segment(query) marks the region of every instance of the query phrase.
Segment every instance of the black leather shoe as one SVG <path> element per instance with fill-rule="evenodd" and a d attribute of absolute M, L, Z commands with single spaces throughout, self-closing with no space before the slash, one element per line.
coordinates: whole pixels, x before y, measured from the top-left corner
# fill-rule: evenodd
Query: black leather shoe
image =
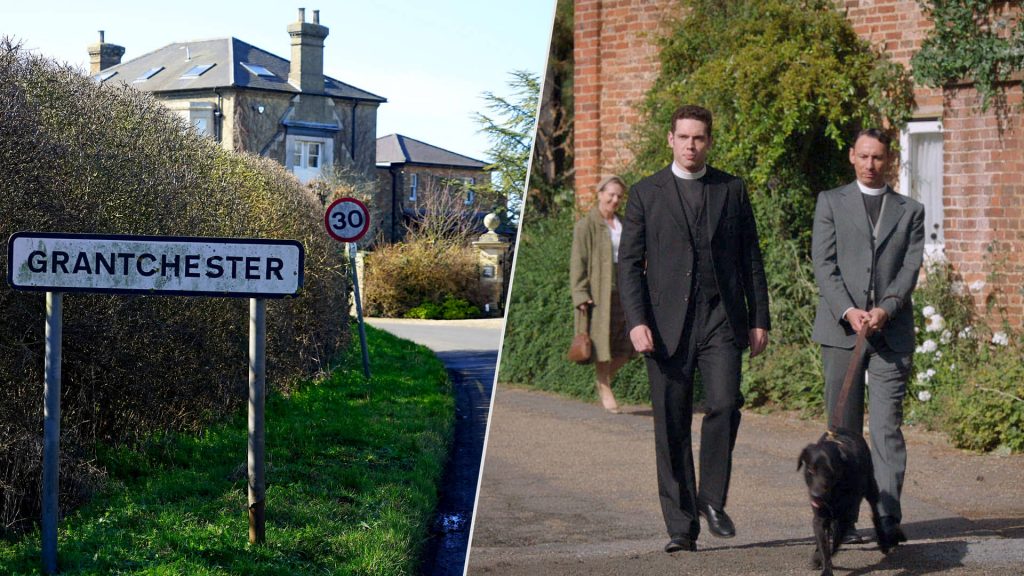
<path fill-rule="evenodd" d="M 666 553 L 672 553 L 680 551 L 696 551 L 696 545 L 693 539 L 683 536 L 679 536 L 677 537 L 672 537 L 664 549 Z"/>
<path fill-rule="evenodd" d="M 858 532 L 854 524 L 846 526 L 841 544 L 848 545 L 863 544 L 865 541 Z"/>
<path fill-rule="evenodd" d="M 908 541 L 896 519 L 890 516 L 885 516 L 880 519 L 879 541 L 879 545 L 883 552 L 887 552 L 899 544 Z"/>
<path fill-rule="evenodd" d="M 735 527 L 730 517 L 726 514 L 724 510 L 718 510 L 707 504 L 698 504 L 698 513 L 707 521 L 708 527 L 712 534 L 718 537 L 725 538 L 731 538 L 735 536 Z"/>

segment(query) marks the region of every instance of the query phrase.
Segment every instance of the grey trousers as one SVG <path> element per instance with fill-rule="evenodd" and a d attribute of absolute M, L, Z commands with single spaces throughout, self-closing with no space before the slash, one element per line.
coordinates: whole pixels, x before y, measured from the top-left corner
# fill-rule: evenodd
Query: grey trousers
<path fill-rule="evenodd" d="M 899 523 L 902 519 L 900 500 L 906 469 L 906 447 L 901 427 L 903 420 L 903 402 L 906 392 L 906 385 L 912 366 L 912 352 L 895 352 L 888 347 L 880 336 L 874 336 L 865 343 L 862 365 L 856 374 L 839 423 L 832 421 L 833 409 L 840 393 L 853 350 L 827 346 L 821 346 L 826 384 L 825 398 L 830 426 L 837 425 L 858 433 L 863 431 L 865 391 L 865 372 L 867 377 L 870 442 L 874 473 L 880 492 L 879 511 L 881 516 L 891 516 Z"/>

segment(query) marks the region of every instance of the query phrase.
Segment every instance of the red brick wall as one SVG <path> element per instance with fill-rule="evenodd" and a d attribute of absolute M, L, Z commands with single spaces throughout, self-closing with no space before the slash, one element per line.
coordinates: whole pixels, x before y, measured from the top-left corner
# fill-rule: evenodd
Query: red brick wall
<path fill-rule="evenodd" d="M 974 294 L 981 310 L 985 299 L 995 293 L 998 304 L 1006 306 L 1010 325 L 1020 327 L 1024 321 L 1024 204 L 1024 116 L 1015 111 L 1000 130 L 994 111 L 981 114 L 976 92 L 968 87 L 944 94 L 941 89 L 916 88 L 916 117 L 941 119 L 944 129 L 944 227 L 947 256 L 969 285 L 982 280 L 986 285 Z M 657 49 L 652 40 L 662 30 L 661 25 L 677 6 L 675 0 L 575 0 L 575 163 L 578 206 L 587 208 L 593 200 L 593 187 L 603 173 L 620 171 L 631 159 L 627 144 L 639 119 L 636 107 L 658 73 Z M 837 9 L 844 10 L 857 33 L 877 48 L 885 50 L 896 61 L 907 66 L 931 25 L 915 0 L 838 0 Z M 1010 106 L 1016 106 L 1023 100 L 1019 84 L 1010 94 Z"/>
<path fill-rule="evenodd" d="M 584 208 L 590 206 L 593 200 L 594 187 L 602 174 L 619 172 L 632 160 L 627 144 L 639 118 L 636 107 L 659 71 L 658 50 L 653 41 L 676 6 L 672 0 L 575 0 L 575 82 L 574 87 L 575 109 L 575 159 L 577 204 Z"/>
<path fill-rule="evenodd" d="M 980 98 L 972 88 L 949 94 L 943 119 L 945 176 L 944 183 L 944 206 L 946 253 L 969 285 L 976 282 L 985 282 L 983 289 L 971 292 L 982 311 L 987 298 L 994 297 L 997 305 L 1006 307 L 1010 326 L 1021 327 L 1024 322 L 1024 299 L 1021 291 L 1024 286 L 1024 158 L 1024 117 L 1017 112 L 1005 121 L 1002 132 L 994 108 L 985 113 L 980 112 Z M 1023 98 L 1019 84 L 1008 94 L 1008 104 L 1018 110 Z"/>

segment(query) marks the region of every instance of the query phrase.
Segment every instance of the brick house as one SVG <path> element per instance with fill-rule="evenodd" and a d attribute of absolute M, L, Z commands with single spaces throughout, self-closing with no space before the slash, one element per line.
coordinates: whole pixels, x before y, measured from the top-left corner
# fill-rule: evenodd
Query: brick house
<path fill-rule="evenodd" d="M 381 228 L 384 241 L 391 242 L 401 239 L 404 228 L 403 223 L 424 207 L 431 204 L 430 195 L 443 192 L 458 195 L 459 199 L 455 203 L 467 210 L 473 211 L 481 222 L 485 213 L 476 214 L 481 209 L 474 188 L 490 181 L 490 175 L 484 170 L 487 163 L 399 134 L 390 134 L 376 139 L 376 159 L 379 206 L 383 207 Z"/>
<path fill-rule="evenodd" d="M 286 26 L 291 40 L 291 61 L 234 38 L 174 43 L 121 64 L 125 48 L 105 42 L 102 30 L 99 43 L 89 46 L 91 76 L 103 84 L 119 82 L 150 93 L 196 128 L 221 143 L 224 149 L 249 152 L 274 159 L 291 170 L 304 182 L 324 174 L 331 167 L 349 169 L 367 178 L 375 177 L 377 109 L 386 99 L 323 74 L 324 41 L 330 30 L 319 23 L 319 10 L 313 10 L 313 22 L 305 22 L 305 10 L 300 8 L 297 21 Z"/>
<path fill-rule="evenodd" d="M 921 200 L 926 206 L 927 251 L 944 253 L 970 287 L 979 307 L 992 292 L 1001 293 L 1011 326 L 1020 327 L 1024 318 L 1024 154 L 1024 117 L 1021 113 L 1022 87 L 1019 81 L 1010 86 L 1007 96 L 1010 112 L 1001 132 L 994 108 L 982 114 L 978 93 L 967 83 L 952 91 L 915 87 L 916 106 L 913 119 L 900 135 L 901 149 L 899 191 Z M 574 0 L 575 177 L 579 204 L 591 204 L 592 190 L 602 173 L 619 171 L 632 161 L 628 144 L 640 119 L 636 106 L 659 72 L 658 50 L 655 40 L 665 21 L 679 8 L 674 0 Z M 836 8 L 845 11 L 856 33 L 906 67 L 933 23 L 921 12 L 918 0 L 840 0 Z"/>

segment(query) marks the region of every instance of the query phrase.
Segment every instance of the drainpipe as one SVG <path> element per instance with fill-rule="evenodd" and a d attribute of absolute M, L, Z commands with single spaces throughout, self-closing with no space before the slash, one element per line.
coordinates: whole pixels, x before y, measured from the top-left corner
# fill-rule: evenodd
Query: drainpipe
<path fill-rule="evenodd" d="M 355 100 L 352 107 L 351 114 L 350 130 L 351 136 L 350 152 L 353 163 L 355 162 L 356 148 L 356 109 L 358 105 L 358 100 Z"/>

